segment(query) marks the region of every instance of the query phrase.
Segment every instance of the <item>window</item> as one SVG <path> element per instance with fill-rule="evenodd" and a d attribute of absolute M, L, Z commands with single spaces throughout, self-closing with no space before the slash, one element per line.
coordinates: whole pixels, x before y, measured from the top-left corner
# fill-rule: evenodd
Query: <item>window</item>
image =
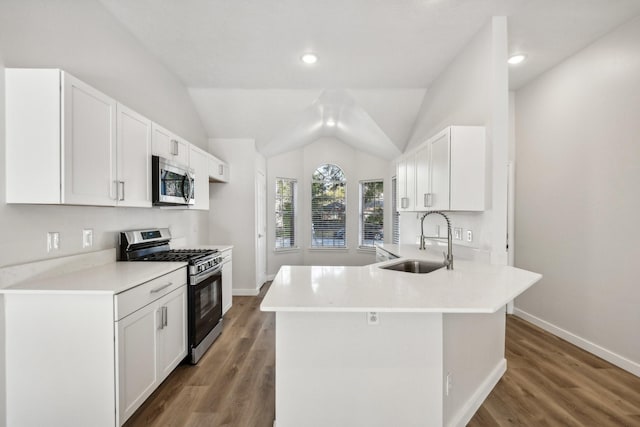
<path fill-rule="evenodd" d="M 382 179 L 374 181 L 364 181 L 360 182 L 360 214 L 359 212 L 360 234 L 359 243 L 360 247 L 368 247 L 373 248 L 375 242 L 382 242 L 384 237 L 383 228 L 383 214 L 384 210 L 383 183 Z"/>
<path fill-rule="evenodd" d="M 312 232 L 311 247 L 316 248 L 346 248 L 346 180 L 343 172 L 337 165 L 326 164 L 317 168 L 312 177 L 311 213 L 312 217 Z"/>
<path fill-rule="evenodd" d="M 275 215 L 275 250 L 293 249 L 297 247 L 296 236 L 296 197 L 297 183 L 296 179 L 276 178 Z"/>
<path fill-rule="evenodd" d="M 392 179 L 392 244 L 399 244 L 399 229 L 400 225 L 399 221 L 400 215 L 397 208 L 397 180 L 395 176 Z"/>

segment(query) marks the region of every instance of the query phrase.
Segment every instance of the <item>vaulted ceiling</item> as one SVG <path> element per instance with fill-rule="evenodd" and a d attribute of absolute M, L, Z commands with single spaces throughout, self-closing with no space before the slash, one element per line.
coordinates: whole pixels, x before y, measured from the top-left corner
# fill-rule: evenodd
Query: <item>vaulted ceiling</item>
<path fill-rule="evenodd" d="M 307 141 L 319 134 L 330 134 L 360 149 L 361 138 L 372 138 L 371 153 L 386 156 L 404 148 L 424 96 L 428 96 L 428 86 L 492 16 L 508 16 L 510 52 L 524 52 L 529 56 L 526 64 L 510 69 L 510 86 L 516 89 L 605 33 L 640 13 L 640 0 L 274 0 L 267 1 L 255 0 L 100 0 L 105 7 L 154 54 L 183 81 L 188 88 L 211 137 L 252 137 L 266 154 L 282 151 L 273 146 L 276 137 L 285 149 L 293 144 L 292 140 Z M 334 129 L 314 125 L 320 111 L 343 110 Z M 320 60 L 312 67 L 301 63 L 300 56 L 308 51 L 316 52 Z"/>

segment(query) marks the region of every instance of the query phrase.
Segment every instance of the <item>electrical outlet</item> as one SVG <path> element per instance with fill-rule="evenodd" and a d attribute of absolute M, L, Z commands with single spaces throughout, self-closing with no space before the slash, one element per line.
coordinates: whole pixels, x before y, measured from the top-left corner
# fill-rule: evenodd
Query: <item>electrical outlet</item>
<path fill-rule="evenodd" d="M 59 250 L 60 244 L 60 233 L 58 232 L 47 232 L 47 252 L 55 251 Z"/>
<path fill-rule="evenodd" d="M 457 240 L 462 240 L 463 229 L 461 228 L 454 228 L 454 239 Z"/>
<path fill-rule="evenodd" d="M 369 325 L 378 325 L 379 323 L 379 316 L 377 312 L 368 312 L 367 315 L 367 321 Z"/>
<path fill-rule="evenodd" d="M 93 243 L 93 230 L 91 229 L 83 229 L 82 232 L 82 244 L 83 248 L 87 248 L 92 247 Z"/>
<path fill-rule="evenodd" d="M 445 383 L 445 395 L 447 396 L 449 395 L 452 388 L 452 377 L 451 373 L 447 373 Z"/>
<path fill-rule="evenodd" d="M 472 242 L 473 240 L 473 234 L 472 230 L 467 230 L 466 237 L 467 242 Z"/>

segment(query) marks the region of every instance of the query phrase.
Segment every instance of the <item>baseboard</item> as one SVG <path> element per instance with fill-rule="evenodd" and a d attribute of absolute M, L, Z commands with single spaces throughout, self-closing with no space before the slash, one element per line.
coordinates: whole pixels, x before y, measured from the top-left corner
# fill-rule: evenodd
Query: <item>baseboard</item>
<path fill-rule="evenodd" d="M 471 397 L 452 418 L 448 423 L 447 426 L 452 427 L 462 427 L 466 426 L 489 395 L 506 371 L 507 365 L 507 361 L 503 358 L 489 374 L 482 383 L 479 388 L 475 391 Z"/>
<path fill-rule="evenodd" d="M 571 343 L 633 374 L 640 377 L 640 363 L 635 362 L 613 352 L 607 349 L 581 337 L 546 321 L 515 307 L 513 314 Z"/>
<path fill-rule="evenodd" d="M 233 289 L 232 294 L 234 296 L 256 296 L 260 293 L 258 289 Z"/>

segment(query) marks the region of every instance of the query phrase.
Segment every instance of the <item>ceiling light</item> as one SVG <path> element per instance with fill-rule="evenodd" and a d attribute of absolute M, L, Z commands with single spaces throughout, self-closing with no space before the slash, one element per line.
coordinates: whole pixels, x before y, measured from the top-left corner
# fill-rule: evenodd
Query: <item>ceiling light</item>
<path fill-rule="evenodd" d="M 326 125 L 329 127 L 333 127 L 336 126 L 336 121 L 333 119 L 329 119 L 326 121 Z"/>
<path fill-rule="evenodd" d="M 308 65 L 314 64 L 317 62 L 318 58 L 316 54 L 312 53 L 305 53 L 305 54 L 301 56 L 301 60 L 306 64 L 310 64 Z"/>
<path fill-rule="evenodd" d="M 522 54 L 516 54 L 509 57 L 508 62 L 509 64 L 514 65 L 522 63 L 526 58 L 526 55 Z"/>

